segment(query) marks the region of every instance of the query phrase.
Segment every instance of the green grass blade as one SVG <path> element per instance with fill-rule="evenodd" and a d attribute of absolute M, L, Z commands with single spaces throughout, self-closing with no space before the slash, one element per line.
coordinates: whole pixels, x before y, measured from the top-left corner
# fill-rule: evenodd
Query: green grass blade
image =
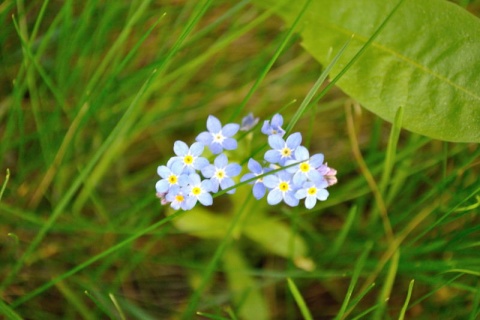
<path fill-rule="evenodd" d="M 231 240 L 232 235 L 249 202 L 252 198 L 252 194 L 249 194 L 245 201 L 241 205 L 237 210 L 234 215 L 229 226 L 224 238 L 222 239 L 208 265 L 203 273 L 203 276 L 200 283 L 190 298 L 187 307 L 182 316 L 182 319 L 191 319 L 193 315 L 196 311 L 197 306 L 200 300 L 201 296 L 203 292 L 206 288 L 224 252 L 227 248 Z"/>
<path fill-rule="evenodd" d="M 3 195 L 7 185 L 10 178 L 10 171 L 7 167 L 6 172 L 5 181 L 3 183 L 2 187 L 0 191 L 0 202 L 1 202 Z"/>
<path fill-rule="evenodd" d="M 84 291 L 84 294 L 93 301 L 98 308 L 106 315 L 111 319 L 115 319 L 115 318 L 110 312 L 110 311 L 105 308 L 103 303 L 101 302 L 89 292 L 88 291 Z"/>
<path fill-rule="evenodd" d="M 76 291 L 71 289 L 65 282 L 60 281 L 55 284 L 57 289 L 61 292 L 68 304 L 72 310 L 76 310 L 82 319 L 89 319 L 93 320 L 95 317 L 90 308 L 84 303 L 82 299 L 78 296 Z"/>
<path fill-rule="evenodd" d="M 373 243 L 367 243 L 364 250 L 358 260 L 355 266 L 351 279 L 348 289 L 341 307 L 335 319 L 343 319 L 347 311 L 347 307 L 349 306 L 352 295 L 366 261 L 371 250 L 373 246 Z"/>
<path fill-rule="evenodd" d="M 109 293 L 109 297 L 113 303 L 114 306 L 118 313 L 121 320 L 126 320 L 126 319 L 125 315 L 116 298 L 112 293 Z"/>
<path fill-rule="evenodd" d="M 335 240 L 331 248 L 328 253 L 329 256 L 334 257 L 336 256 L 342 247 L 345 242 L 347 238 L 347 236 L 351 228 L 356 217 L 358 211 L 358 207 L 356 206 L 352 206 L 349 211 L 347 217 L 347 218 L 339 234 Z"/>
<path fill-rule="evenodd" d="M 350 43 L 351 39 L 346 42 L 335 56 L 331 62 L 324 70 L 319 77 L 304 99 L 289 123 L 285 130 L 287 135 L 289 134 L 302 115 L 306 112 L 307 108 L 312 100 L 314 96 L 320 87 L 324 82 L 328 76 L 329 73 Z M 328 87 L 322 90 L 321 96 L 325 95 L 330 87 Z"/>
<path fill-rule="evenodd" d="M 6 319 L 13 320 L 20 320 L 24 319 L 2 300 L 0 298 L 0 315 L 2 315 L 6 317 Z"/>
<path fill-rule="evenodd" d="M 227 318 L 217 315 L 209 313 L 201 312 L 197 312 L 196 314 L 200 316 L 204 317 L 208 319 L 217 320 L 231 320 L 231 318 Z"/>
<path fill-rule="evenodd" d="M 307 0 L 297 16 L 277 49 L 271 59 L 268 63 L 263 69 L 253 85 L 239 106 L 235 110 L 229 120 L 232 121 L 238 117 L 241 113 L 249 100 L 258 87 L 272 67 L 277 60 L 280 55 L 284 50 L 287 44 L 291 38 L 298 24 L 301 20 L 310 4 L 312 0 Z"/>
<path fill-rule="evenodd" d="M 478 317 L 480 314 L 480 281 L 478 281 L 476 292 L 474 296 L 474 298 L 472 302 L 472 311 L 471 311 L 469 320 L 473 320 L 478 319 Z"/>
<path fill-rule="evenodd" d="M 161 226 L 174 219 L 184 213 L 184 211 L 177 211 L 177 212 L 135 233 L 131 236 L 107 249 L 66 272 L 16 300 L 12 304 L 13 307 L 17 307 L 48 289 L 56 283 L 69 277 L 75 274 L 91 265 L 96 262 L 112 254 L 126 246 L 130 244 L 135 240 L 146 234 L 147 234 L 157 229 Z"/>
<path fill-rule="evenodd" d="M 406 319 L 405 318 L 405 315 L 408 308 L 408 305 L 410 301 L 413 289 L 414 284 L 414 280 L 412 279 L 410 282 L 406 298 L 403 306 L 400 312 L 399 318 L 397 319 L 402 320 Z"/>
<path fill-rule="evenodd" d="M 300 310 L 304 320 L 313 320 L 313 318 L 303 298 L 295 284 L 291 279 L 292 278 L 287 278 L 288 286 L 289 289 L 294 298 L 296 303 Z"/>
<path fill-rule="evenodd" d="M 398 248 L 393 255 L 391 259 L 389 269 L 381 291 L 378 297 L 378 304 L 379 308 L 376 309 L 372 319 L 384 319 L 384 314 L 386 310 L 387 303 L 390 297 L 394 282 L 397 275 L 398 267 L 400 256 Z"/>
<path fill-rule="evenodd" d="M 382 194 L 385 194 L 387 185 L 388 185 L 391 177 L 391 173 L 395 163 L 396 150 L 402 126 L 404 109 L 403 107 L 399 107 L 396 113 L 394 122 L 393 122 L 389 137 L 389 138 L 384 165 L 384 169 L 382 175 L 381 181 L 379 187 Z"/>
<path fill-rule="evenodd" d="M 142 97 L 149 85 L 155 73 L 155 70 L 145 82 L 124 114 L 111 133 L 80 173 L 70 187 L 65 193 L 63 197 L 60 201 L 47 221 L 42 227 L 21 257 L 16 262 L 8 276 L 3 280 L 0 286 L 0 290 L 2 290 L 11 283 L 11 282 L 21 269 L 25 262 L 38 246 L 52 227 L 57 219 L 64 211 L 68 204 L 95 166 L 102 156 L 118 138 L 124 134 L 124 126 L 130 119 L 131 115 L 135 110 L 141 97 Z"/>

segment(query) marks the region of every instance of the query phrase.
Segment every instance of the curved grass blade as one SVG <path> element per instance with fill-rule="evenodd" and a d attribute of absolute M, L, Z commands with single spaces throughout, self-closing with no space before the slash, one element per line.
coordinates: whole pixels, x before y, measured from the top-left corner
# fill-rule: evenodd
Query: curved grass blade
<path fill-rule="evenodd" d="M 291 279 L 292 278 L 287 278 L 288 285 L 289 289 L 293 296 L 302 314 L 304 320 L 313 320 L 313 318 L 304 300 L 295 284 Z"/>

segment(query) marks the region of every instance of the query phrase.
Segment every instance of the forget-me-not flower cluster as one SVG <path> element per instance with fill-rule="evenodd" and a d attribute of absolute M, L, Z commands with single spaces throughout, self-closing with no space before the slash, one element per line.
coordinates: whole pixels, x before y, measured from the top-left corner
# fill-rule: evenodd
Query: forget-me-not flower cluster
<path fill-rule="evenodd" d="M 307 148 L 301 145 L 302 137 L 300 132 L 292 133 L 284 140 L 285 131 L 282 127 L 284 118 L 279 114 L 275 114 L 271 121 L 265 121 L 261 131 L 268 136 L 268 143 L 271 149 L 266 151 L 264 155 L 265 167 L 253 159 L 249 160 L 248 167 L 251 172 L 244 175 L 240 181 L 248 181 L 258 177 L 253 183 L 253 194 L 256 199 L 260 199 L 268 192 L 267 201 L 271 206 L 283 202 L 292 207 L 299 205 L 300 200 L 305 199 L 305 207 L 309 209 L 313 208 L 318 200 L 322 201 L 326 200 L 329 194 L 326 188 L 336 183 L 336 171 L 323 163 L 324 155 L 320 153 L 311 156 Z"/>
<path fill-rule="evenodd" d="M 237 142 L 233 137 L 241 127 L 237 124 L 228 124 L 223 127 L 221 123 L 215 116 L 209 116 L 207 122 L 207 131 L 200 133 L 193 144 L 189 147 L 184 141 L 176 141 L 173 148 L 175 155 L 166 164 L 158 167 L 157 172 L 161 179 L 156 184 L 157 197 L 161 199 L 161 204 L 170 204 L 173 209 L 191 210 L 198 202 L 206 206 L 212 205 L 213 201 L 212 193 L 232 187 L 235 183 L 232 178 L 239 175 L 241 171 L 240 165 L 233 163 L 229 163 L 226 155 L 221 152 L 225 150 L 232 150 L 237 148 Z M 207 146 L 213 154 L 219 154 L 212 164 L 202 155 Z M 236 189 L 232 188 L 227 193 L 234 193 Z"/>
<path fill-rule="evenodd" d="M 238 149 L 238 142 L 234 137 L 239 130 L 249 131 L 259 122 L 251 113 L 242 120 L 242 124 L 229 123 L 223 126 L 219 119 L 211 115 L 207 119 L 207 130 L 199 134 L 196 138 L 196 142 L 189 146 L 184 141 L 175 141 L 173 149 L 175 154 L 166 164 L 158 167 L 157 172 L 161 179 L 156 184 L 156 192 L 163 205 L 169 204 L 174 209 L 191 210 L 198 202 L 206 206 L 212 205 L 213 199 L 212 194 L 224 189 L 230 194 L 235 192 L 235 182 L 233 178 L 241 174 L 242 168 L 238 163 L 230 163 L 226 151 Z M 337 182 L 336 171 L 324 163 L 324 156 L 320 153 L 311 155 L 306 147 L 301 145 L 302 136 L 299 132 L 293 133 L 285 138 L 286 131 L 282 128 L 284 118 L 279 114 L 275 114 L 271 120 L 266 120 L 261 128 L 261 132 L 267 135 L 270 149 L 265 152 L 263 160 L 260 162 L 252 158 L 248 160 L 248 172 L 241 177 L 240 182 L 253 184 L 253 196 L 257 199 L 263 198 L 268 192 L 267 201 L 270 205 L 275 205 L 283 201 L 290 206 L 297 206 L 304 198 L 306 208 L 312 209 L 318 200 L 322 201 L 326 200 L 329 194 L 326 188 Z M 207 147 L 215 157 L 211 163 L 203 154 Z"/>

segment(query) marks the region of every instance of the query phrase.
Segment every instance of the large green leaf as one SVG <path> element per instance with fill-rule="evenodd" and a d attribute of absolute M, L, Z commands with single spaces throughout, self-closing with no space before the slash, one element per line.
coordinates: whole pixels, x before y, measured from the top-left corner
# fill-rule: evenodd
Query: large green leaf
<path fill-rule="evenodd" d="M 404 106 L 404 128 L 437 139 L 460 142 L 480 142 L 480 20 L 465 10 L 445 0 L 405 0 L 397 9 L 378 36 L 337 83 L 342 90 L 358 101 L 366 108 L 388 121 L 392 122 L 398 107 Z M 353 40 L 330 74 L 332 78 L 338 74 L 375 32 L 400 1 L 385 0 L 313 0 L 298 29 L 303 39 L 302 45 L 325 67 L 353 34 Z M 275 10 L 287 23 L 292 23 L 305 1 L 275 0 L 253 0 L 258 4 Z"/>

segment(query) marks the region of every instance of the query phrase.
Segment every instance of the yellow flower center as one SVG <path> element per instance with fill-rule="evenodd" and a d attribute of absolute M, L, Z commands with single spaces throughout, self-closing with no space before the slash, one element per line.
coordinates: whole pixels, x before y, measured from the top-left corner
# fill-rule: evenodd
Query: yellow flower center
<path fill-rule="evenodd" d="M 289 184 L 286 182 L 281 182 L 279 185 L 279 187 L 280 191 L 285 192 L 289 190 Z"/>
<path fill-rule="evenodd" d="M 183 158 L 185 164 L 188 165 L 192 165 L 194 160 L 194 157 L 190 155 L 188 155 L 184 156 L 184 160 Z"/>
<path fill-rule="evenodd" d="M 290 148 L 286 147 L 284 147 L 281 151 L 282 158 L 283 157 L 290 157 L 290 156 L 292 152 Z"/>
<path fill-rule="evenodd" d="M 178 180 L 178 177 L 176 175 L 172 174 L 168 177 L 168 182 L 172 185 L 177 184 Z"/>
<path fill-rule="evenodd" d="M 308 194 L 310 195 L 314 195 L 318 192 L 317 191 L 316 187 L 312 186 L 314 187 L 310 187 L 307 191 Z"/>
<path fill-rule="evenodd" d="M 226 175 L 224 170 L 222 169 L 217 169 L 215 173 L 215 177 L 219 180 L 223 180 L 221 179 L 225 178 Z"/>
<path fill-rule="evenodd" d="M 310 171 L 310 167 L 309 163 L 301 163 L 299 167 L 300 171 L 301 171 L 305 173 Z"/>
<path fill-rule="evenodd" d="M 201 194 L 201 188 L 199 187 L 193 187 L 191 192 L 192 192 L 193 195 L 197 196 Z"/>
<path fill-rule="evenodd" d="M 183 202 L 184 200 L 184 196 L 180 194 L 179 194 L 175 196 L 175 201 L 179 202 Z"/>

